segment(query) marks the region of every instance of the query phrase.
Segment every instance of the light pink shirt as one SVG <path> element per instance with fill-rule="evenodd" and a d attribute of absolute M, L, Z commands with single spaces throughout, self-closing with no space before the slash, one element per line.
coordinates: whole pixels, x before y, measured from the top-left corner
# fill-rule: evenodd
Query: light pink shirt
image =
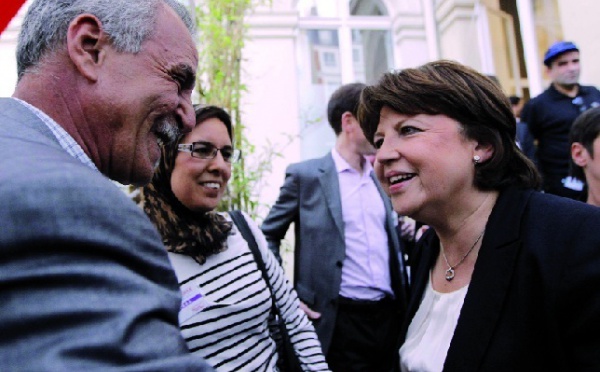
<path fill-rule="evenodd" d="M 385 229 L 386 219 L 386 213 L 384 204 L 376 185 L 370 175 L 373 169 L 370 163 L 365 158 L 363 174 L 351 167 L 334 148 L 332 155 L 338 174 L 344 226 L 346 253 L 342 268 L 342 279 L 340 291 L 340 295 L 348 298 L 364 300 L 377 300 L 382 298 L 387 294 L 392 294 L 389 266 L 389 256 L 388 237 Z"/>

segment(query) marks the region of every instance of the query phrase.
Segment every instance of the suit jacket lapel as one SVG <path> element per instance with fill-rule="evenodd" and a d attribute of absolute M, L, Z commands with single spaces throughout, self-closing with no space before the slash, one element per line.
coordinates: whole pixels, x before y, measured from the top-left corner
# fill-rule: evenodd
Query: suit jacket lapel
<path fill-rule="evenodd" d="M 508 189 L 501 193 L 489 219 L 468 292 L 466 296 L 444 366 L 444 371 L 454 371 L 477 370 L 484 356 L 501 313 L 514 271 L 517 256 L 521 245 L 520 236 L 520 228 L 521 218 L 531 192 L 521 192 L 514 189 Z"/>
<path fill-rule="evenodd" d="M 338 174 L 331 154 L 327 154 L 324 158 L 319 170 L 321 173 L 319 179 L 328 208 L 342 239 L 345 239 L 343 221 L 342 208 L 340 195 Z"/>
<path fill-rule="evenodd" d="M 370 176 L 373 180 L 382 199 L 384 205 L 386 216 L 385 226 L 389 242 L 389 264 L 392 288 L 396 296 L 400 303 L 402 309 L 406 309 L 407 301 L 406 295 L 408 287 L 408 280 L 404 263 L 400 240 L 396 228 L 398 221 L 397 215 L 393 210 L 390 199 L 386 194 L 372 170 Z"/>

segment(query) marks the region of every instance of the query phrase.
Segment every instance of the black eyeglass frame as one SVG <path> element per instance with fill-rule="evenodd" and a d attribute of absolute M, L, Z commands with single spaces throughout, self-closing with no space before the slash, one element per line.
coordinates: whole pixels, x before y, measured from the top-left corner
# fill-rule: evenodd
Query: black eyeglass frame
<path fill-rule="evenodd" d="M 178 151 L 190 153 L 191 156 L 198 159 L 204 159 L 208 160 L 216 158 L 217 152 L 221 152 L 223 159 L 228 163 L 234 163 L 240 160 L 242 154 L 240 149 L 234 149 L 230 146 L 225 146 L 220 148 L 214 145 L 213 143 L 204 141 L 200 141 L 189 144 L 178 144 Z M 211 148 L 211 154 L 207 156 L 200 156 L 195 150 L 195 146 L 200 145 Z M 231 155 L 227 158 L 223 152 L 224 149 L 231 149 Z"/>

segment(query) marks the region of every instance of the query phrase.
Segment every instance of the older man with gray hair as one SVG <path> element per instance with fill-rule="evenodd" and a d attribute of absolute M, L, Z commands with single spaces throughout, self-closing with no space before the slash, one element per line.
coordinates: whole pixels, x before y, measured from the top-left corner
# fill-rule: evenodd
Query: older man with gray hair
<path fill-rule="evenodd" d="M 17 51 L 18 81 L 13 97 L 0 99 L 0 298 L 2 305 L 0 312 L 0 370 L 5 371 L 167 371 L 212 370 L 202 360 L 189 354 L 179 331 L 177 317 L 181 301 L 177 282 L 158 234 L 144 214 L 112 182 L 143 184 L 150 180 L 160 155 L 160 145 L 194 126 L 194 112 L 191 101 L 197 63 L 197 52 L 192 38 L 193 24 L 184 7 L 174 0 L 37 0 L 32 3 L 24 20 Z"/>

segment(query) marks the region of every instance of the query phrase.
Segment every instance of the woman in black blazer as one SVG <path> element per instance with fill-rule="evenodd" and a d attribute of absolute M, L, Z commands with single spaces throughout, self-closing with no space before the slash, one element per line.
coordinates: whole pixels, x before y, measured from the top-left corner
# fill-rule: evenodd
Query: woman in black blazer
<path fill-rule="evenodd" d="M 413 253 L 411 300 L 399 344 L 399 369 L 406 371 L 563 371 L 600 370 L 600 209 L 579 202 L 537 192 L 541 180 L 534 166 L 515 145 L 515 121 L 507 98 L 495 83 L 472 69 L 454 62 L 436 61 L 417 68 L 385 73 L 377 84 L 363 90 L 359 115 L 365 135 L 377 147 L 376 168 L 380 181 L 390 195 L 395 211 L 431 226 Z"/>

